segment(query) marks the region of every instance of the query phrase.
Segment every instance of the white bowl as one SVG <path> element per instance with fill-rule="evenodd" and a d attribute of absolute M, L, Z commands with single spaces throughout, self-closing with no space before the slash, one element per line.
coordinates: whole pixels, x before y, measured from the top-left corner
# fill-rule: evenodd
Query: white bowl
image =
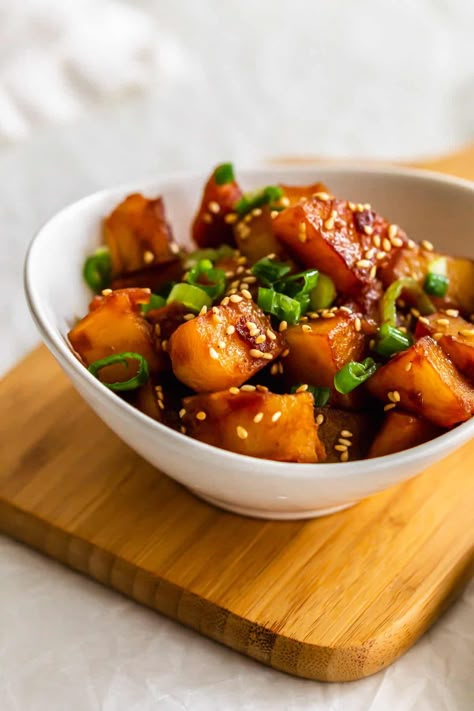
<path fill-rule="evenodd" d="M 29 249 L 25 267 L 25 286 L 30 309 L 46 344 L 83 398 L 114 432 L 149 462 L 209 502 L 238 513 L 264 518 L 293 519 L 324 515 L 347 507 L 367 496 L 414 476 L 470 439 L 474 433 L 474 418 L 428 443 L 402 452 L 378 458 L 347 463 L 313 464 L 282 463 L 239 455 L 204 444 L 154 421 L 122 400 L 102 385 L 77 361 L 69 347 L 66 334 L 77 318 L 85 314 L 91 295 L 82 280 L 81 270 L 85 257 L 100 243 L 102 218 L 129 193 L 139 191 L 148 196 L 163 195 L 169 219 L 179 243 L 188 244 L 190 220 L 201 194 L 206 175 L 171 175 L 151 181 L 104 190 L 78 201 L 59 212 L 38 232 Z M 299 169 L 278 167 L 241 172 L 238 177 L 246 190 L 277 182 L 302 184 L 323 180 L 336 195 L 358 202 L 369 202 L 392 221 L 403 226 L 415 240 L 428 239 L 445 252 L 473 256 L 474 183 L 420 171 L 397 169 L 382 170 L 332 166 Z"/>

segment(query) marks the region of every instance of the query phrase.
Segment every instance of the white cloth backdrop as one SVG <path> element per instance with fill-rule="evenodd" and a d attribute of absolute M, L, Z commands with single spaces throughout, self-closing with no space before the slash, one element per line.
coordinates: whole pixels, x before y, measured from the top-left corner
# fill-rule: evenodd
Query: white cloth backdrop
<path fill-rule="evenodd" d="M 129 3 L 107 0 L 0 0 L 0 284 L 3 307 L 0 312 L 0 371 L 5 371 L 38 340 L 22 298 L 21 265 L 32 232 L 61 205 L 100 187 L 170 169 L 205 167 L 229 157 L 245 164 L 273 155 L 310 154 L 341 156 L 408 157 L 445 151 L 474 138 L 474 3 L 470 0 L 294 0 L 290 4 L 281 0 L 141 0 Z M 133 711 L 193 709 L 317 709 L 361 711 L 467 711 L 474 706 L 473 665 L 474 661 L 473 588 L 407 655 L 386 671 L 359 683 L 330 686 L 295 680 L 262 667 L 208 641 L 4 539 L 0 543 L 0 710 L 5 711 Z"/>

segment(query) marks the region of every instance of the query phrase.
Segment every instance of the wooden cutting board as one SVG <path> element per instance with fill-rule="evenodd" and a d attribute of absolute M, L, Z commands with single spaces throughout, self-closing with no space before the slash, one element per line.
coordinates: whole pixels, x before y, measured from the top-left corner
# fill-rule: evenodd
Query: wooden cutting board
<path fill-rule="evenodd" d="M 344 512 L 313 521 L 275 522 L 248 519 L 212 508 L 146 463 L 111 433 L 76 394 L 48 352 L 41 347 L 26 358 L 0 384 L 0 529 L 9 535 L 209 637 L 274 668 L 311 679 L 341 681 L 363 678 L 387 666 L 409 648 L 460 592 L 473 571 L 474 441 L 415 479 L 377 495 Z M 452 164 L 458 174 L 474 178 L 474 151 Z"/>

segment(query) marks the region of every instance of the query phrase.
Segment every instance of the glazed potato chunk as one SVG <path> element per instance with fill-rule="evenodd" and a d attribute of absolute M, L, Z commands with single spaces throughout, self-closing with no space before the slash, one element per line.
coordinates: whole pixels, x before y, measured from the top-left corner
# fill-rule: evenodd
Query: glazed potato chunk
<path fill-rule="evenodd" d="M 405 450 L 428 441 L 442 433 L 441 429 L 432 423 L 422 418 L 407 413 L 394 411 L 389 411 L 385 416 L 381 429 L 378 432 L 370 448 L 368 455 L 369 458 L 382 456 Z"/>
<path fill-rule="evenodd" d="M 110 251 L 113 278 L 167 261 L 173 258 L 178 248 L 173 241 L 170 227 L 166 220 L 163 201 L 160 197 L 155 199 L 148 199 L 140 194 L 133 194 L 124 199 L 104 221 L 104 233 L 105 241 Z M 140 285 L 134 280 L 133 286 Z"/>
<path fill-rule="evenodd" d="M 113 279 L 110 286 L 113 290 L 118 289 L 134 287 L 138 287 L 147 288 L 154 292 L 158 292 L 162 287 L 171 282 L 180 281 L 184 272 L 180 257 L 173 257 L 162 262 L 129 274 L 124 274 Z"/>
<path fill-rule="evenodd" d="M 455 317 L 445 313 L 439 312 L 424 318 L 417 323 L 416 334 L 418 338 L 427 335 L 433 336 L 443 350 L 458 369 L 472 381 L 474 377 L 474 325 L 457 316 Z"/>
<path fill-rule="evenodd" d="M 279 186 L 283 191 L 283 204 L 288 207 L 291 207 L 299 203 L 300 201 L 308 199 L 314 196 L 322 195 L 323 197 L 330 196 L 330 192 L 325 184 L 318 182 L 312 184 L 301 186 L 288 185 L 284 184 L 279 184 Z"/>
<path fill-rule="evenodd" d="M 351 314 L 344 311 L 336 311 L 332 318 L 320 318 L 288 328 L 285 334 L 289 352 L 282 360 L 286 381 L 290 384 L 306 383 L 310 385 L 333 388 L 334 375 L 349 361 L 361 361 L 365 348 L 365 336 L 359 329 L 360 318 L 355 314 Z M 333 390 L 332 401 L 350 407 L 359 400 L 360 391 L 348 395 L 341 395 Z"/>
<path fill-rule="evenodd" d="M 87 366 L 104 357 L 125 352 L 134 352 L 143 356 L 148 362 L 151 373 L 160 369 L 160 362 L 154 350 L 152 327 L 139 312 L 135 294 L 131 297 L 126 290 L 120 290 L 94 300 L 93 310 L 78 322 L 69 332 L 68 337 L 73 348 Z M 135 374 L 138 367 L 137 361 L 131 361 L 128 368 L 120 363 L 105 367 L 99 373 L 99 378 L 105 382 L 119 382 L 127 380 Z M 129 291 L 136 293 L 144 290 L 134 289 Z"/>
<path fill-rule="evenodd" d="M 393 393 L 397 393 L 394 399 L 400 403 L 400 408 L 419 415 L 441 427 L 450 427 L 468 419 L 474 413 L 474 390 L 459 373 L 439 346 L 429 336 L 425 336 L 408 349 L 396 355 L 385 365 L 381 367 L 367 382 L 368 388 L 374 396 L 388 403 L 393 399 Z M 392 392 L 392 399 L 388 397 Z"/>
<path fill-rule="evenodd" d="M 314 196 L 310 199 L 283 210 L 274 220 L 274 229 L 277 237 L 294 257 L 307 267 L 314 267 L 331 276 L 338 290 L 345 295 L 357 295 L 365 285 L 374 281 L 378 267 L 382 266 L 392 252 L 397 250 L 406 242 L 406 236 L 398 227 L 391 225 L 383 218 L 370 209 L 361 209 L 349 202 L 332 198 L 324 199 Z"/>
<path fill-rule="evenodd" d="M 290 394 L 281 395 L 258 391 L 248 392 L 232 388 L 232 392 L 227 391 L 189 397 L 183 400 L 182 421 L 188 434 L 203 442 L 241 454 L 257 457 L 289 462 L 316 462 L 325 458 L 324 449 L 318 437 L 318 427 L 314 419 L 313 398 L 310 393 Z"/>
<path fill-rule="evenodd" d="M 273 220 L 268 206 L 256 209 L 237 222 L 234 227 L 235 240 L 242 254 L 252 263 L 272 253 L 277 255 L 280 259 L 283 255 L 283 246 L 275 237 L 273 226 Z"/>
<path fill-rule="evenodd" d="M 235 179 L 221 184 L 216 183 L 216 171 L 214 171 L 209 178 L 205 186 L 200 206 L 192 224 L 192 236 L 197 245 L 202 248 L 217 247 L 223 244 L 234 244 L 233 223 L 236 217 L 233 212 L 234 204 L 242 197 L 242 192 Z"/>
<path fill-rule="evenodd" d="M 332 407 L 315 408 L 316 421 L 320 422 L 318 433 L 326 451 L 326 462 L 353 461 L 366 457 L 375 432 L 377 427 L 376 417 L 368 412 L 352 412 Z"/>
<path fill-rule="evenodd" d="M 226 298 L 212 310 L 181 325 L 172 335 L 169 344 L 169 352 L 174 373 L 179 380 L 198 392 L 206 392 L 220 390 L 233 386 L 239 386 L 272 361 L 282 352 L 283 346 L 281 335 L 273 330 L 269 319 L 253 301 L 237 294 Z"/>

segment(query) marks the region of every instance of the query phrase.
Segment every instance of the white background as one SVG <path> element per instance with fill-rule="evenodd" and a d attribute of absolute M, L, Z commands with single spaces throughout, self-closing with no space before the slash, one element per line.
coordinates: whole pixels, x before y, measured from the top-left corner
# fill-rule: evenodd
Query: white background
<path fill-rule="evenodd" d="M 171 169 L 204 168 L 229 157 L 244 165 L 272 156 L 303 155 L 406 158 L 440 153 L 474 139 L 474 3 L 470 0 L 295 0 L 291 2 L 246 0 L 146 0 L 122 5 L 114 0 L 0 0 L 0 284 L 3 307 L 0 311 L 0 370 L 5 371 L 38 340 L 22 298 L 21 267 L 25 248 L 34 230 L 62 204 L 101 187 Z M 251 662 L 46 560 L 6 539 L 0 543 L 0 711 L 116 711 L 246 709 L 316 709 L 360 711 L 467 711 L 474 706 L 474 661 L 473 588 L 412 650 L 388 670 L 366 680 L 346 685 L 325 685 L 293 679 Z"/>

